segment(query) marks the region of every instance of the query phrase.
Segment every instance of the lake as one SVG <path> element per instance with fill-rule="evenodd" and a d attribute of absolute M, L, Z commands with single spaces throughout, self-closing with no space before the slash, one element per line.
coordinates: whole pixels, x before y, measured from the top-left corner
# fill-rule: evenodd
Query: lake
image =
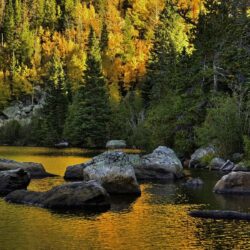
<path fill-rule="evenodd" d="M 9 204 L 0 198 L 0 250 L 6 250 L 43 250 L 104 249 L 126 250 L 135 249 L 174 249 L 178 250 L 187 249 L 250 249 L 250 223 L 242 221 L 207 220 L 189 217 L 188 211 L 195 209 L 223 209 L 250 212 L 250 196 L 224 196 L 213 194 L 212 189 L 217 180 L 221 177 L 221 173 L 204 170 L 186 170 L 187 174 L 201 177 L 205 183 L 203 187 L 194 189 L 185 187 L 180 182 L 176 183 L 166 182 L 141 183 L 142 195 L 136 199 L 128 197 L 113 197 L 111 211 L 97 214 L 85 213 L 57 213 L 40 208 Z M 67 166 L 85 162 L 91 159 L 97 152 L 78 149 L 67 149 L 63 150 L 44 148 L 20 147 L 0 147 L 0 158 L 6 158 L 21 161 L 29 161 L 42 163 L 48 172 L 59 175 L 61 177 L 33 180 L 29 186 L 29 190 L 44 191 L 64 182 L 62 177 Z"/>

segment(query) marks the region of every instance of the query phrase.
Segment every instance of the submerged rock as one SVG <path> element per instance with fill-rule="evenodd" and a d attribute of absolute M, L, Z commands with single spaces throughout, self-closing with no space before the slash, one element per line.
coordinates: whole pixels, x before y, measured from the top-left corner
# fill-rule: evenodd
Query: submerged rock
<path fill-rule="evenodd" d="M 12 203 L 23 204 L 38 206 L 51 209 L 88 209 L 94 210 L 97 209 L 106 209 L 110 208 L 109 196 L 105 189 L 96 181 L 90 181 L 88 182 L 81 182 L 69 183 L 59 186 L 53 188 L 49 191 L 45 192 L 35 192 L 24 190 L 18 190 L 11 193 L 5 197 L 5 200 Z"/>
<path fill-rule="evenodd" d="M 42 164 L 30 162 L 19 162 L 11 160 L 5 159 L 0 159 L 0 171 L 12 170 L 17 169 L 22 169 L 26 171 L 30 174 L 31 178 L 43 178 L 56 176 L 54 175 L 46 172 L 46 171 Z"/>
<path fill-rule="evenodd" d="M 199 178 L 191 178 L 187 180 L 186 183 L 184 183 L 185 186 L 192 187 L 198 187 L 203 185 L 205 183 Z"/>
<path fill-rule="evenodd" d="M 136 178 L 134 169 L 129 157 L 126 153 L 122 152 L 114 151 L 109 151 L 95 157 L 88 163 L 83 166 L 83 174 L 84 180 L 94 180 L 99 181 L 108 192 L 114 194 L 129 194 L 140 195 L 141 193 L 139 185 Z"/>
<path fill-rule="evenodd" d="M 250 172 L 232 172 L 227 175 L 223 176 L 216 184 L 214 188 L 214 192 L 216 193 L 227 194 L 250 194 Z"/>
<path fill-rule="evenodd" d="M 183 168 L 181 162 L 178 158 L 173 150 L 164 146 L 160 146 L 151 153 L 151 154 L 143 156 L 141 159 L 140 164 L 135 166 L 136 177 L 139 179 L 145 179 L 143 180 L 152 179 L 156 179 L 160 180 L 169 179 L 174 179 L 179 178 L 183 176 Z"/>
<path fill-rule="evenodd" d="M 192 211 L 188 214 L 193 217 L 203 218 L 212 219 L 218 219 L 235 220 L 250 220 L 250 214 L 248 213 L 242 213 L 234 211 L 230 211 L 212 210 L 202 210 L 200 211 Z"/>
<path fill-rule="evenodd" d="M 27 172 L 22 169 L 17 169 L 15 170 L 1 171 L 0 174 L 0 195 L 3 196 L 9 194 L 9 193 L 19 189 L 26 189 L 30 182 L 30 176 Z"/>
<path fill-rule="evenodd" d="M 205 168 L 208 164 L 207 165 L 205 161 L 204 163 L 204 159 L 207 157 L 215 156 L 216 152 L 217 151 L 213 148 L 215 147 L 208 146 L 210 147 L 203 147 L 198 149 L 192 154 L 191 159 L 189 163 L 189 167 L 192 168 Z"/>
<path fill-rule="evenodd" d="M 127 147 L 125 146 L 127 146 L 125 141 L 123 140 L 111 140 L 107 142 L 106 147 L 106 148 L 111 149 L 122 149 Z"/>

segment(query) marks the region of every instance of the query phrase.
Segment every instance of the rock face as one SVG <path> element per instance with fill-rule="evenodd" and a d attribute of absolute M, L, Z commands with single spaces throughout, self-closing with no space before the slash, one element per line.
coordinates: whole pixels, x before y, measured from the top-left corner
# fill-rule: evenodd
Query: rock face
<path fill-rule="evenodd" d="M 84 180 L 95 180 L 101 183 L 108 193 L 115 194 L 129 194 L 140 195 L 141 193 L 139 185 L 136 178 L 134 169 L 132 164 L 130 161 L 129 157 L 126 153 L 122 152 L 114 151 L 110 151 L 102 154 L 94 158 L 88 163 L 83 167 L 83 176 Z"/>
<path fill-rule="evenodd" d="M 29 124 L 31 120 L 31 117 L 36 114 L 38 110 L 39 110 L 44 106 L 45 102 L 46 94 L 42 91 L 40 87 L 35 87 L 34 90 L 33 102 L 32 103 L 31 99 L 25 98 L 25 100 L 21 101 L 17 101 L 13 102 L 10 106 L 4 109 L 0 115 L 0 127 L 11 121 L 15 120 L 19 122 L 19 123 L 23 125 L 25 124 Z"/>
<path fill-rule="evenodd" d="M 48 173 L 47 173 L 42 165 L 43 164 L 28 162 L 18 162 L 11 160 L 4 159 L 0 159 L 0 171 L 11 170 L 18 169 L 22 169 L 26 171 L 30 174 L 31 178 L 42 178 L 51 177 L 55 176 L 55 175 Z"/>
<path fill-rule="evenodd" d="M 127 147 L 125 146 L 127 146 L 125 141 L 123 140 L 111 140 L 107 142 L 106 147 L 108 149 L 122 149 Z"/>
<path fill-rule="evenodd" d="M 35 192 L 24 190 L 18 190 L 11 193 L 5 197 L 5 200 L 12 203 L 23 204 L 38 206 L 51 209 L 89 209 L 93 210 L 98 209 L 107 209 L 110 207 L 109 196 L 104 188 L 100 184 L 95 181 L 91 181 L 87 182 L 78 182 L 65 184 L 54 188 L 47 192 Z"/>
<path fill-rule="evenodd" d="M 205 164 L 204 166 L 203 160 L 204 158 L 209 156 L 214 155 L 216 154 L 216 150 L 214 148 L 210 146 L 211 147 L 205 147 L 197 149 L 192 155 L 191 158 L 189 165 L 190 168 L 205 168 L 206 166 Z"/>
<path fill-rule="evenodd" d="M 173 150 L 169 148 L 162 146 L 161 146 L 156 149 L 151 154 L 143 156 L 139 165 L 135 166 L 135 170 L 137 178 L 146 180 L 149 179 L 157 179 L 159 180 L 174 179 L 182 177 L 183 173 L 182 174 L 183 168 L 181 162 L 178 158 Z"/>
<path fill-rule="evenodd" d="M 226 163 L 224 159 L 217 157 L 213 159 L 212 160 L 210 163 L 208 167 L 210 170 L 220 170 L 222 166 Z"/>
<path fill-rule="evenodd" d="M 250 194 L 250 173 L 248 172 L 232 172 L 227 175 L 223 176 L 217 183 L 214 188 L 214 192 L 224 194 Z"/>
<path fill-rule="evenodd" d="M 0 195 L 3 196 L 8 194 L 13 191 L 20 189 L 26 189 L 30 182 L 30 176 L 27 172 L 22 169 L 16 169 L 18 170 L 14 170 L 4 171 L 0 172 Z"/>

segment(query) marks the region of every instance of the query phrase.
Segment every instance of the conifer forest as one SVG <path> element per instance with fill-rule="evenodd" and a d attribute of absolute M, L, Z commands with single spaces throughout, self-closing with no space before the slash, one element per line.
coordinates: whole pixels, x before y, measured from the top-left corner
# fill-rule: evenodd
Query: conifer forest
<path fill-rule="evenodd" d="M 198 146 L 213 144 L 219 147 L 221 154 L 226 156 L 250 147 L 250 101 L 249 97 L 250 77 L 250 9 L 248 0 L 230 0 L 226 1 L 208 0 L 49 0 L 1 0 L 0 5 L 0 111 L 16 103 L 29 103 L 39 102 L 39 95 L 44 97 L 43 104 L 24 121 L 20 117 L 4 120 L 1 125 L 0 144 L 50 146 L 61 141 L 68 141 L 72 146 L 83 147 L 103 147 L 108 139 L 117 138 L 126 140 L 131 147 L 149 150 L 158 145 L 167 145 L 172 147 L 182 156 L 189 154 Z M 4 112 L 1 119 L 6 119 Z"/>

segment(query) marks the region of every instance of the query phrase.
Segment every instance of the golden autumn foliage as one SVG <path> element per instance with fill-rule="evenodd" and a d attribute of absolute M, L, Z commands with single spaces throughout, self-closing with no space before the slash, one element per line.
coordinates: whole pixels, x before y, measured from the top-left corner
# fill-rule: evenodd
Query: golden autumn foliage
<path fill-rule="evenodd" d="M 86 45 L 90 27 L 94 29 L 97 35 L 101 39 L 103 26 L 106 25 L 108 38 L 107 47 L 102 57 L 103 71 L 107 78 L 109 83 L 120 85 L 127 89 L 139 82 L 146 72 L 146 67 L 154 35 L 154 31 L 159 22 L 160 15 L 165 5 L 165 0 L 108 0 L 90 1 L 66 0 L 59 4 L 54 1 L 40 0 L 30 0 L 24 3 L 18 1 L 0 0 L 0 34 L 1 41 L 0 60 L 1 82 L 0 89 L 7 88 L 10 95 L 7 99 L 17 98 L 21 93 L 30 93 L 33 87 L 43 82 L 43 77 L 47 75 L 51 59 L 55 54 L 61 58 L 67 79 L 74 92 L 81 82 L 85 65 L 87 46 Z M 171 2 L 193 19 L 196 19 L 201 7 L 201 0 L 175 0 Z M 15 59 L 15 68 L 8 66 L 13 63 L 13 55 Z M 187 32 L 183 28 L 182 32 Z M 187 24 L 186 29 L 190 28 Z"/>

